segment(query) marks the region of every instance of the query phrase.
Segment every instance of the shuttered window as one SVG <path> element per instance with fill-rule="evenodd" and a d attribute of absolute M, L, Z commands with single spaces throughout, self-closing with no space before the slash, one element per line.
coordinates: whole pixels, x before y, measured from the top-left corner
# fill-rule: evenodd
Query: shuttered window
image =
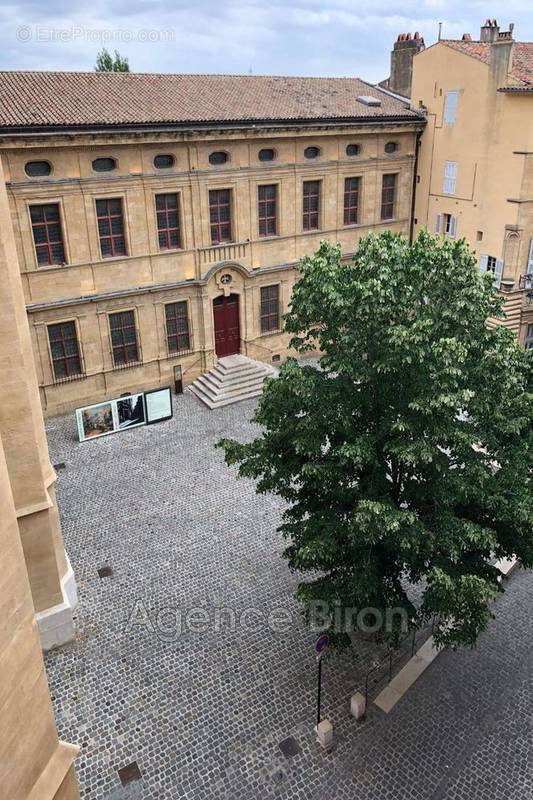
<path fill-rule="evenodd" d="M 132 362 L 139 362 L 139 350 L 138 346 L 134 312 L 131 310 L 126 311 L 109 314 L 109 323 L 111 338 L 114 366 L 120 366 Z"/>
<path fill-rule="evenodd" d="M 259 237 L 275 236 L 277 232 L 277 186 L 275 185 L 264 185 L 258 187 L 258 217 Z"/>
<path fill-rule="evenodd" d="M 527 328 L 526 335 L 524 343 L 525 349 L 533 349 L 533 324 L 529 324 Z"/>
<path fill-rule="evenodd" d="M 453 90 L 446 93 L 444 112 L 444 124 L 447 126 L 453 126 L 456 120 L 457 109 L 459 93 L 457 90 Z"/>
<path fill-rule="evenodd" d="M 320 181 L 307 181 L 303 183 L 303 230 L 306 231 L 318 230 L 320 226 Z"/>
<path fill-rule="evenodd" d="M 504 264 L 503 260 L 490 255 L 481 255 L 479 265 L 481 272 L 491 272 L 494 276 L 494 281 L 496 288 L 500 288 L 503 274 Z"/>
<path fill-rule="evenodd" d="M 169 304 L 165 305 L 166 326 L 168 351 L 170 353 L 176 353 L 190 350 L 190 342 L 189 327 L 186 300 Z"/>
<path fill-rule="evenodd" d="M 453 214 L 443 213 L 444 227 L 444 234 L 453 239 L 456 237 L 457 219 Z"/>
<path fill-rule="evenodd" d="M 381 218 L 381 220 L 390 220 L 394 219 L 395 212 L 396 190 L 397 174 L 384 174 L 382 180 Z"/>
<path fill-rule="evenodd" d="M 443 192 L 446 194 L 455 194 L 456 190 L 457 170 L 457 162 L 453 161 L 445 161 L 444 182 Z"/>
<path fill-rule="evenodd" d="M 261 287 L 261 307 L 260 311 L 261 325 L 261 332 L 266 333 L 279 330 L 280 323 L 279 304 L 279 285 L 273 285 L 271 286 Z"/>
<path fill-rule="evenodd" d="M 156 194 L 156 210 L 159 246 L 160 250 L 178 249 L 181 248 L 181 238 L 179 222 L 179 199 L 177 193 Z"/>
<path fill-rule="evenodd" d="M 112 199 L 100 199 L 96 201 L 96 207 L 100 242 L 101 254 L 103 258 L 108 258 L 126 255 L 126 249 L 123 220 L 122 201 L 119 197 Z"/>
<path fill-rule="evenodd" d="M 65 257 L 60 217 L 59 204 L 55 203 L 40 205 L 34 205 L 30 207 L 30 213 L 35 250 L 38 264 L 44 266 L 61 264 L 65 263 Z"/>
<path fill-rule="evenodd" d="M 76 329 L 76 325 L 74 321 L 65 322 L 53 324 L 48 326 L 48 333 L 54 378 L 57 381 L 62 381 L 73 376 L 80 376 L 82 373 L 82 367 Z"/>

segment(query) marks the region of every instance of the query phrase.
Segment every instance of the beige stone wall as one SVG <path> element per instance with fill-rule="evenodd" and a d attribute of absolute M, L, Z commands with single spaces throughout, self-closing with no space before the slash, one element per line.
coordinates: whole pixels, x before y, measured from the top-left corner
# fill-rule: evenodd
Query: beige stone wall
<path fill-rule="evenodd" d="M 502 291 L 508 294 L 506 323 L 522 341 L 528 324 L 533 321 L 533 308 L 526 299 L 522 277 L 527 271 L 529 250 L 533 232 L 533 173 L 532 169 L 533 133 L 533 96 L 525 94 L 518 96 L 496 91 L 505 81 L 505 76 L 493 74 L 487 64 L 459 52 L 439 42 L 419 54 L 414 59 L 412 102 L 416 107 L 421 103 L 428 109 L 428 123 L 422 137 L 418 172 L 420 176 L 415 214 L 417 230 L 424 226 L 434 233 L 437 214 L 453 214 L 457 219 L 457 237 L 464 237 L 479 256 L 489 255 L 504 261 Z M 453 90 L 459 91 L 456 120 L 452 126 L 444 124 L 445 93 Z M 457 183 L 454 195 L 443 193 L 445 160 L 457 161 Z"/>
<path fill-rule="evenodd" d="M 280 283 L 281 313 L 287 310 L 299 258 L 315 251 L 324 237 L 341 243 L 345 255 L 353 252 L 360 237 L 371 230 L 390 229 L 408 234 L 416 125 L 384 124 L 371 127 L 225 132 L 60 137 L 2 144 L 16 244 L 30 323 L 42 405 L 46 414 L 54 414 L 127 391 L 173 384 L 174 365 L 181 364 L 187 384 L 214 362 L 212 299 L 221 292 L 216 271 L 234 267 L 235 289 L 240 295 L 241 352 L 267 362 L 274 354 L 284 358 L 288 351 L 288 337 L 280 335 L 261 336 L 259 316 L 260 286 Z M 55 267 L 37 267 L 29 213 L 31 203 L 57 202 L 60 206 L 67 265 Z M 54 322 L 75 321 L 86 377 L 74 382 L 54 383 L 47 327 Z M 100 254 L 95 202 L 96 198 L 122 198 L 128 256 L 103 260 Z M 108 319 L 109 312 L 134 309 L 143 365 L 119 370 L 113 368 Z M 159 252 L 154 194 L 175 191 L 179 193 L 182 250 Z M 164 304 L 186 299 L 193 352 L 169 359 L 166 346 Z M 233 244 L 211 246 L 209 224 L 209 189 L 232 189 Z M 278 193 L 277 236 L 259 237 L 257 206 L 258 185 L 276 184 Z M 305 180 L 321 181 L 320 232 L 306 232 L 302 230 L 302 187 Z M 345 177 L 360 177 L 359 224 L 344 227 L 343 198 Z M 391 222 L 380 221 L 382 175 L 398 174 L 395 219 Z M 49 160 L 53 172 L 48 179 L 29 179 L 23 170 L 27 160 Z M 94 173 L 90 164 L 95 157 L 113 157 L 118 167 L 113 173 Z M 171 170 L 155 170 L 152 159 L 159 154 L 173 154 L 176 163 Z M 230 158 L 223 166 L 210 166 L 209 154 L 222 149 Z M 273 148 L 277 157 L 271 162 L 258 161 L 260 148 Z M 322 150 L 318 159 L 304 159 L 304 149 L 316 145 Z M 345 147 L 354 142 L 361 147 L 359 156 L 347 157 Z M 398 150 L 390 156 L 383 149 L 388 141 L 398 142 Z"/>
<path fill-rule="evenodd" d="M 77 749 L 59 742 L 55 725 L 45 672 L 24 556 L 21 546 L 10 479 L 0 436 L 0 579 L 0 743 L 0 772 L 1 796 L 14 800 L 77 800 L 79 796 L 73 765 Z"/>
<path fill-rule="evenodd" d="M 35 610 L 41 612 L 60 605 L 64 600 L 61 582 L 68 571 L 54 491 L 55 471 L 50 463 L 28 326 L 12 229 L 9 224 L 0 224 L 0 277 L 2 288 L 0 296 L 0 432 L 9 472 L 11 487 Z M 0 181 L 0 221 L 10 220 L 5 186 Z"/>

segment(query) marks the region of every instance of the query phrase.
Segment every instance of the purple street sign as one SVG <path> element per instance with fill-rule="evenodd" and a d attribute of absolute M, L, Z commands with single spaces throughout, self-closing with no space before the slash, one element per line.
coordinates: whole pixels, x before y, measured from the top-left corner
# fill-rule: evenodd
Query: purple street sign
<path fill-rule="evenodd" d="M 324 633 L 319 636 L 315 643 L 315 652 L 318 659 L 327 648 L 329 644 L 329 638 L 328 634 Z"/>

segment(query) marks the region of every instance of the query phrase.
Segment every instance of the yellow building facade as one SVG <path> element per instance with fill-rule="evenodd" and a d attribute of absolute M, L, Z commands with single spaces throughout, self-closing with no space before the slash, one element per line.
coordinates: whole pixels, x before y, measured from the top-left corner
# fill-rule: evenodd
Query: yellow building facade
<path fill-rule="evenodd" d="M 413 106 L 427 111 L 427 126 L 421 139 L 415 214 L 415 230 L 426 226 L 430 231 L 453 238 L 465 238 L 476 251 L 481 271 L 493 271 L 496 283 L 505 297 L 506 318 L 504 322 L 527 348 L 533 346 L 533 306 L 530 295 L 533 279 L 533 43 L 514 42 L 512 30 L 501 32 L 495 20 L 487 20 L 475 42 L 468 33 L 460 40 L 442 40 L 415 55 L 411 97 Z"/>
<path fill-rule="evenodd" d="M 217 96 L 228 92 L 227 121 L 171 124 L 164 116 L 157 124 L 140 123 L 144 87 L 129 120 L 121 106 L 109 111 L 108 85 L 116 85 L 117 104 L 128 96 L 130 84 L 152 76 L 86 75 L 96 95 L 90 132 L 66 117 L 59 125 L 51 112 L 41 126 L 15 116 L 0 128 L 0 144 L 22 282 L 30 324 L 42 408 L 50 415 L 131 391 L 171 385 L 180 373 L 185 385 L 210 368 L 228 345 L 214 318 L 214 304 L 229 288 L 238 305 L 238 352 L 263 362 L 281 362 L 288 353 L 288 337 L 280 332 L 301 257 L 315 251 L 323 237 L 340 242 L 347 258 L 355 249 L 360 237 L 372 230 L 390 229 L 409 235 L 416 142 L 425 120 L 393 96 L 354 79 L 311 79 L 223 78 L 225 85 L 212 87 L 213 76 L 188 77 L 204 81 L 203 117 L 218 115 Z M 174 76 L 162 76 L 155 91 L 168 97 Z M 301 110 L 297 95 L 305 89 L 311 105 Z M 103 124 L 117 112 L 122 114 L 119 126 Z M 32 78 L 18 72 L 20 92 Z M 179 102 L 190 87 L 180 84 Z"/>

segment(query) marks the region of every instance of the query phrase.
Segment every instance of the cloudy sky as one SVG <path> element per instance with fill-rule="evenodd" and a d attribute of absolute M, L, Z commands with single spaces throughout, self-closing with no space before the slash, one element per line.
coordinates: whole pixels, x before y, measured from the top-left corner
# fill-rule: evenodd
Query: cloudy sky
<path fill-rule="evenodd" d="M 252 0 L 93 0 L 89 3 L 74 3 L 70 0 L 0 0 L 0 69 L 62 69 L 89 70 L 93 68 L 97 51 L 104 45 L 128 56 L 132 70 L 139 72 L 194 72 L 358 76 L 374 82 L 388 75 L 389 51 L 398 33 L 419 30 L 428 45 L 436 40 L 439 21 L 443 22 L 443 36 L 457 38 L 467 31 L 477 38 L 480 24 L 487 17 L 496 17 L 503 29 L 515 22 L 515 39 L 533 40 L 532 0 L 394 0 L 276 0 L 268 4 Z"/>

